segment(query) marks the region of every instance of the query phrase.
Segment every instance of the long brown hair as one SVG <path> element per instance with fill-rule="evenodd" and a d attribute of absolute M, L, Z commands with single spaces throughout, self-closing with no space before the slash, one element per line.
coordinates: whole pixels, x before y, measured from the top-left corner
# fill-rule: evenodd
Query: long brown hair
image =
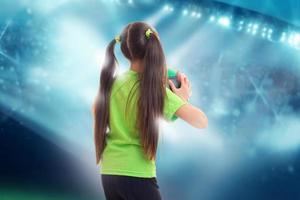
<path fill-rule="evenodd" d="M 146 23 L 142 22 L 135 22 L 127 25 L 120 35 L 121 43 L 121 50 L 125 57 L 132 62 L 137 60 L 141 61 L 140 71 L 138 74 L 139 90 L 140 94 L 138 98 L 137 109 L 137 127 L 140 135 L 140 139 L 144 152 L 149 159 L 155 159 L 159 136 L 159 132 L 158 119 L 163 116 L 164 100 L 166 93 L 166 89 L 165 88 L 167 79 L 166 74 L 166 64 L 164 52 L 157 32 L 155 29 Z M 94 103 L 94 137 L 96 152 L 96 163 L 98 164 L 101 159 L 106 143 L 106 135 L 109 131 L 109 102 L 112 85 L 115 79 L 115 75 L 117 60 L 114 53 L 114 49 L 116 42 L 114 38 L 109 44 L 106 50 L 105 61 L 103 64 L 101 73 L 99 90 Z M 154 32 L 147 38 L 145 34 L 148 29 L 150 29 Z"/>

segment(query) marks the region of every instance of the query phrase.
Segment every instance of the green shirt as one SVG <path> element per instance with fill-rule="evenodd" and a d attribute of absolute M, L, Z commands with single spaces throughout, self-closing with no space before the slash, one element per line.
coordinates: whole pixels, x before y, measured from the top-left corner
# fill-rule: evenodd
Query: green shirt
<path fill-rule="evenodd" d="M 107 144 L 102 155 L 102 158 L 100 162 L 100 174 L 108 174 L 123 175 L 139 177 L 156 177 L 156 167 L 155 160 L 149 160 L 144 153 L 140 141 L 139 134 L 135 126 L 136 122 L 138 91 L 138 86 L 137 79 L 139 73 L 130 69 L 117 77 L 112 86 L 110 102 L 110 116 L 109 120 L 110 124 L 110 129 L 107 138 Z M 177 109 L 187 103 L 175 94 L 168 88 L 166 88 L 166 95 L 164 107 L 164 115 L 167 120 L 173 121 Z M 126 105 L 129 94 L 131 98 L 128 102 L 127 109 L 128 117 L 125 116 Z"/>

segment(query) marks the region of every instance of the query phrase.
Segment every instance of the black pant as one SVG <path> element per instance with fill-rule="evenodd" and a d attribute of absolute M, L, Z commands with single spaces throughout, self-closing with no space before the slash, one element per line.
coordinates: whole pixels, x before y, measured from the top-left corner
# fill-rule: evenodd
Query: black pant
<path fill-rule="evenodd" d="M 159 187 L 157 183 L 157 181 L 155 177 L 149 178 L 144 178 L 127 176 L 119 175 L 113 175 L 101 174 L 102 182 L 103 187 L 106 199 L 107 200 L 161 200 L 161 196 L 159 191 Z"/>

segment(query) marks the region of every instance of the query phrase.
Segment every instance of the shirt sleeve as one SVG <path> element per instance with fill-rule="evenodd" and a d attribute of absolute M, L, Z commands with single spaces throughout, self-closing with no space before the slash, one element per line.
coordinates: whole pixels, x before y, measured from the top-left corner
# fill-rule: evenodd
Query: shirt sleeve
<path fill-rule="evenodd" d="M 173 121 L 177 119 L 177 117 L 175 114 L 176 111 L 182 106 L 186 104 L 187 104 L 187 102 L 183 100 L 177 95 L 171 91 L 172 90 L 167 87 L 166 88 L 166 93 L 164 105 L 164 117 L 168 120 Z"/>

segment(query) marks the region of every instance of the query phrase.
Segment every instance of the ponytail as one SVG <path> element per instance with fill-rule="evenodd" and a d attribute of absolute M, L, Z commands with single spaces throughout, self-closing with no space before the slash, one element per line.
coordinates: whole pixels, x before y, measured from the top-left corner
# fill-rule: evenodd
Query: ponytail
<path fill-rule="evenodd" d="M 138 126 L 141 136 L 141 143 L 143 147 L 145 153 L 149 159 L 155 159 L 157 148 L 159 136 L 158 118 L 162 116 L 164 105 L 164 99 L 166 91 L 165 88 L 166 80 L 166 76 L 165 59 L 162 47 L 158 37 L 155 33 L 151 32 L 154 34 L 148 35 L 145 53 L 143 60 L 143 69 L 141 74 L 140 72 L 140 96 L 138 102 Z"/>
<path fill-rule="evenodd" d="M 109 100 L 111 92 L 112 85 L 115 79 L 114 75 L 115 73 L 117 60 L 114 53 L 114 49 L 116 42 L 115 38 L 109 44 L 106 49 L 105 59 L 102 68 L 100 76 L 100 84 L 99 88 L 98 93 L 95 100 L 93 109 L 94 119 L 94 138 L 96 154 L 96 165 L 100 162 L 104 149 L 106 145 L 106 135 L 108 131 L 109 127 Z"/>

